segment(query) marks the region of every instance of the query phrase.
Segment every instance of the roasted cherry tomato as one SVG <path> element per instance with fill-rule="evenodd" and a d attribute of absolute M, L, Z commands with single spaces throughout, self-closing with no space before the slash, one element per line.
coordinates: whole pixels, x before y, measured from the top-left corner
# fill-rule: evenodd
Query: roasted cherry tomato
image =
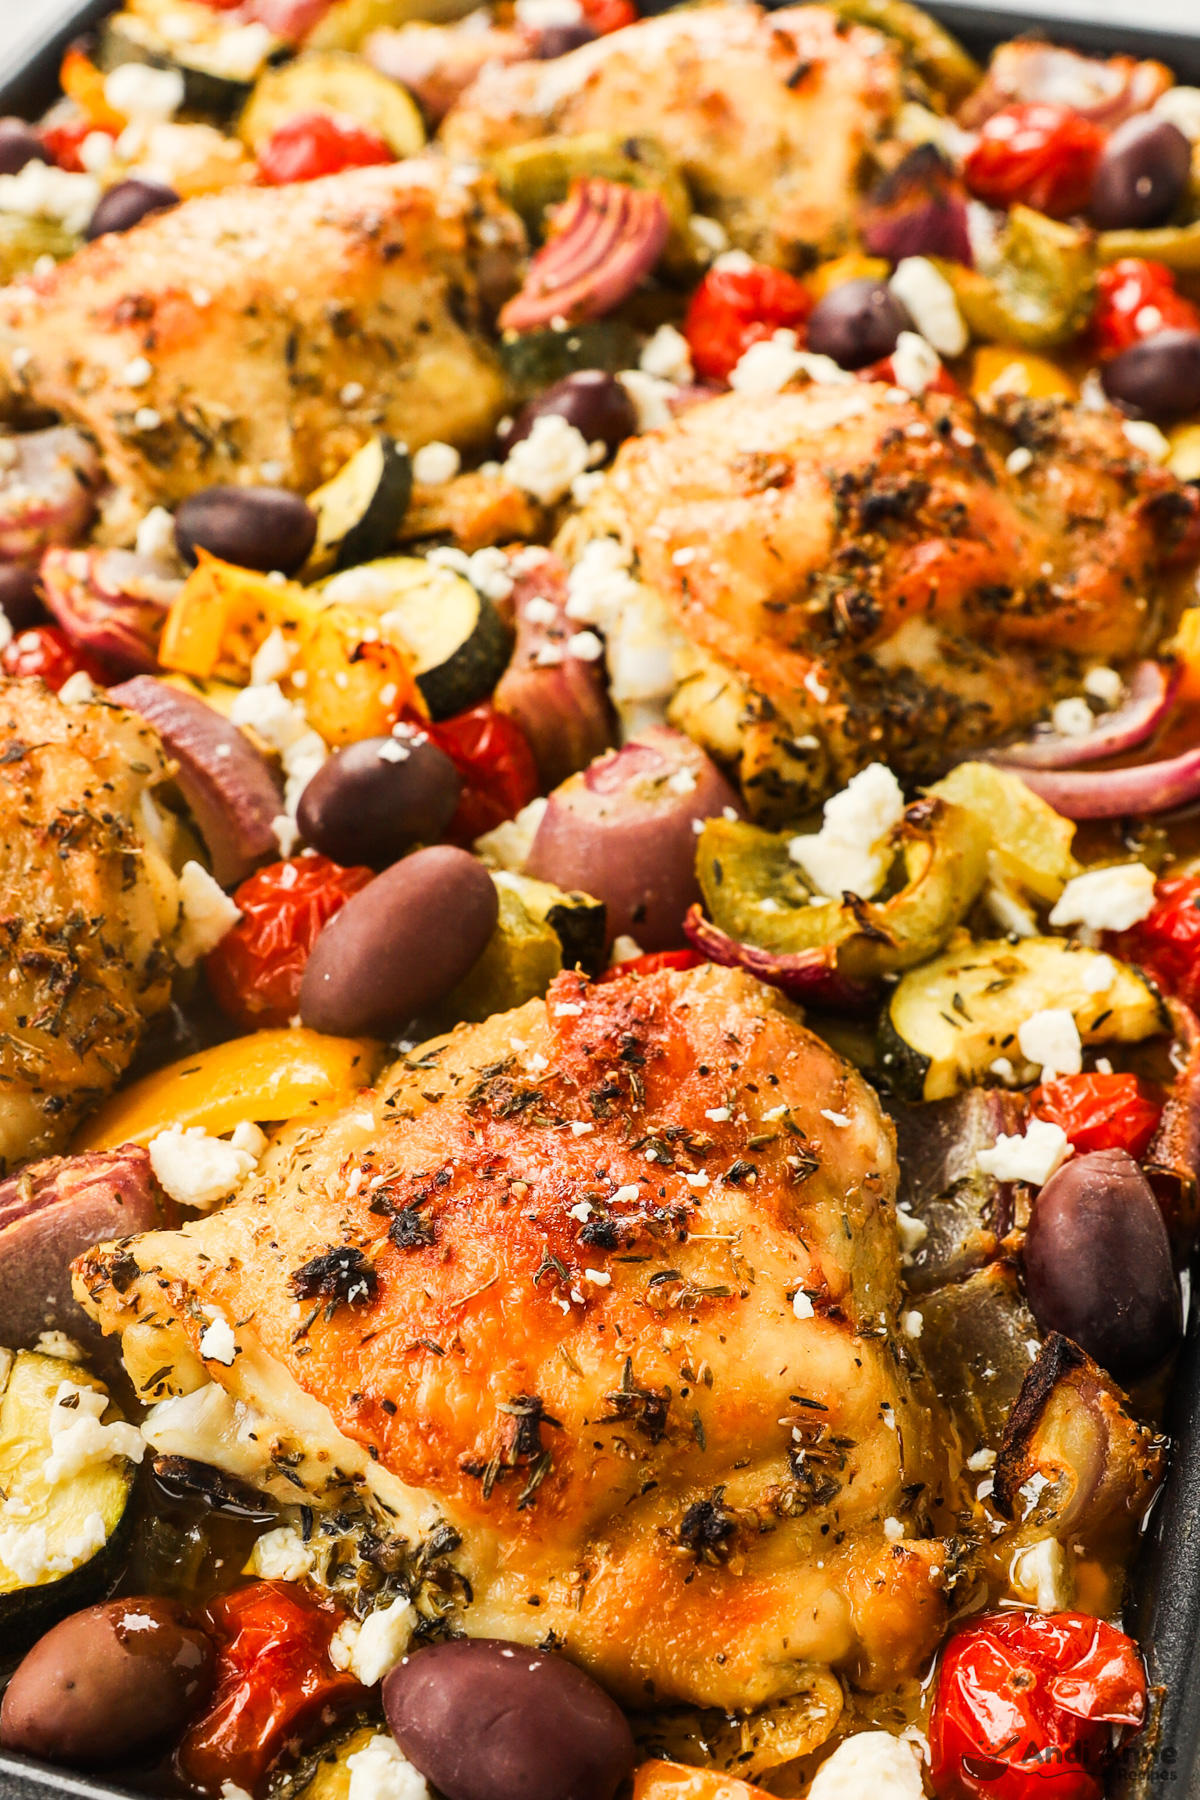
<path fill-rule="evenodd" d="M 1113 1747 L 1112 1725 L 1139 1727 L 1144 1719 L 1147 1687 L 1144 1670 L 1134 1640 L 1107 1623 L 1082 1614 L 1013 1612 L 982 1616 L 951 1639 L 944 1653 L 929 1731 L 932 1785 L 942 1800 L 1101 1800 L 1104 1768 Z"/>
<path fill-rule="evenodd" d="M 632 0 L 582 0 L 584 22 L 599 35 L 603 36 L 636 22 L 640 16 L 637 7 Z"/>
<path fill-rule="evenodd" d="M 685 971 L 699 966 L 707 960 L 695 950 L 681 949 L 650 953 L 610 966 L 597 978 L 600 983 L 631 975 L 638 976 L 648 975 L 663 970 Z"/>
<path fill-rule="evenodd" d="M 529 743 L 519 725 L 487 701 L 438 723 L 413 719 L 454 762 L 464 785 L 457 808 L 445 835 L 451 843 L 468 844 L 480 835 L 516 815 L 538 792 L 537 769 Z"/>
<path fill-rule="evenodd" d="M 1117 955 L 1150 971 L 1164 990 L 1194 1007 L 1200 1006 L 1200 876 L 1185 876 L 1158 882 L 1155 891 L 1155 906 L 1145 919 L 1113 939 Z"/>
<path fill-rule="evenodd" d="M 813 309 L 814 301 L 809 289 L 792 275 L 764 264 L 754 264 L 746 270 L 714 268 L 707 273 L 693 294 L 684 325 L 696 374 L 711 380 L 725 380 L 748 348 L 756 342 L 770 339 L 775 331 L 784 328 L 800 330 Z"/>
<path fill-rule="evenodd" d="M 1057 1078 L 1038 1087 L 1032 1095 L 1033 1109 L 1037 1117 L 1059 1125 L 1079 1153 L 1120 1148 L 1139 1159 L 1154 1135 L 1163 1111 L 1163 1102 L 1148 1084 L 1133 1074 L 1086 1072 Z"/>
<path fill-rule="evenodd" d="M 349 168 L 394 162 L 393 152 L 379 135 L 346 116 L 316 111 L 293 117 L 274 132 L 258 155 L 258 177 L 265 185 L 285 185 L 317 179 Z"/>
<path fill-rule="evenodd" d="M 209 984 L 224 1013 L 248 1029 L 285 1026 L 296 1011 L 301 980 L 311 949 L 324 926 L 352 896 L 373 880 L 373 871 L 365 867 L 344 867 L 321 855 L 307 854 L 257 870 L 236 890 L 234 898 L 243 915 L 205 960 Z"/>
<path fill-rule="evenodd" d="M 858 371 L 856 376 L 859 380 L 897 385 L 893 358 L 889 357 Z M 963 389 L 942 363 L 925 391 L 956 397 L 963 397 Z"/>
<path fill-rule="evenodd" d="M 74 173 L 85 172 L 78 153 L 84 140 L 98 131 L 103 131 L 115 140 L 118 132 L 115 127 L 97 125 L 86 119 L 73 119 L 39 128 L 38 135 L 45 149 L 58 168 Z"/>
<path fill-rule="evenodd" d="M 1200 330 L 1200 309 L 1177 292 L 1174 274 L 1165 264 L 1138 258 L 1123 258 L 1100 271 L 1097 278 L 1097 298 L 1090 329 L 1098 354 L 1106 359 L 1116 356 L 1144 338 L 1169 329 Z"/>
<path fill-rule="evenodd" d="M 968 188 L 980 199 L 1002 207 L 1018 202 L 1060 220 L 1082 209 L 1088 200 L 1095 168 L 1106 138 L 1099 128 L 1069 107 L 1045 101 L 1004 106 L 985 121 L 962 169 Z"/>
<path fill-rule="evenodd" d="M 285 1746 L 330 1720 L 329 1713 L 351 1707 L 364 1697 L 364 1688 L 350 1673 L 336 1671 L 329 1659 L 329 1644 L 344 1616 L 339 1610 L 321 1608 L 301 1587 L 281 1581 L 258 1582 L 221 1595 L 209 1605 L 207 1622 L 219 1645 L 213 1701 L 187 1730 L 178 1752 L 178 1765 L 188 1783 L 214 1794 L 228 1781 L 252 1794 Z"/>
<path fill-rule="evenodd" d="M 0 656 L 0 667 L 8 677 L 40 677 L 52 691 L 58 692 L 71 676 L 82 671 L 99 684 L 105 684 L 110 678 L 97 661 L 72 643 L 64 631 L 56 625 L 32 626 L 13 637 Z"/>

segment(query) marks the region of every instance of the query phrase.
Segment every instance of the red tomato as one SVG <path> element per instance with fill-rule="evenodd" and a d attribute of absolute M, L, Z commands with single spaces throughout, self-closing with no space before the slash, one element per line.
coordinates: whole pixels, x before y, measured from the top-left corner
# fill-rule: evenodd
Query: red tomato
<path fill-rule="evenodd" d="M 1148 917 L 1112 940 L 1120 957 L 1148 969 L 1166 991 L 1195 1007 L 1200 1005 L 1200 876 L 1187 876 L 1158 882 L 1155 891 L 1155 904 Z"/>
<path fill-rule="evenodd" d="M 79 156 L 79 149 L 85 138 L 97 131 L 102 131 L 114 139 L 118 134 L 115 128 L 108 126 L 99 126 L 86 119 L 73 119 L 62 123 L 41 127 L 38 132 L 41 142 L 53 161 L 59 168 L 74 173 L 84 172 Z"/>
<path fill-rule="evenodd" d="M 248 1029 L 285 1025 L 295 1013 L 301 981 L 308 957 L 321 930 L 351 897 L 373 880 L 373 871 L 364 867 L 342 867 L 324 856 L 309 854 L 263 867 L 242 883 L 233 896 L 243 915 L 205 960 L 209 985 L 225 1014 Z"/>
<path fill-rule="evenodd" d="M 394 162 L 394 155 L 384 140 L 376 133 L 345 116 L 317 111 L 291 118 L 271 135 L 258 157 L 258 177 L 265 185 L 284 185 L 312 180 L 350 168 Z"/>
<path fill-rule="evenodd" d="M 582 0 L 584 20 L 597 34 L 603 36 L 636 22 L 640 16 L 637 7 L 632 0 Z"/>
<path fill-rule="evenodd" d="M 529 743 L 519 725 L 488 702 L 483 703 L 440 723 L 414 720 L 453 761 L 465 785 L 457 808 L 445 835 L 447 841 L 467 845 L 484 832 L 515 816 L 538 792 L 537 769 Z"/>
<path fill-rule="evenodd" d="M 344 1709 L 359 1703 L 366 1692 L 352 1674 L 335 1670 L 327 1657 L 330 1642 L 344 1616 L 340 1611 L 321 1607 L 298 1585 L 268 1580 L 218 1596 L 208 1607 L 208 1618 L 219 1645 L 214 1693 L 209 1707 L 191 1724 L 178 1750 L 179 1768 L 190 1784 L 216 1793 L 227 1780 L 252 1793 L 285 1747 L 325 1720 L 326 1709 Z"/>
<path fill-rule="evenodd" d="M 1146 1678 L 1134 1640 L 1105 1622 L 1077 1613 L 1010 1612 L 983 1616 L 951 1638 L 944 1655 L 930 1725 L 931 1781 L 941 1800 L 1102 1800 L 1102 1771 L 1112 1746 L 1111 1724 L 1140 1727 L 1145 1715 Z"/>
<path fill-rule="evenodd" d="M 1057 1078 L 1038 1087 L 1031 1097 L 1035 1116 L 1059 1125 L 1079 1153 L 1120 1148 L 1135 1158 L 1142 1156 L 1157 1128 L 1164 1106 L 1149 1085 L 1132 1074 L 1081 1073 Z"/>
<path fill-rule="evenodd" d="M 1068 107 L 1043 101 L 1005 106 L 986 120 L 962 170 L 968 187 L 978 198 L 1002 207 L 1018 202 L 1057 219 L 1082 210 L 1088 200 L 1095 166 L 1106 139 L 1102 130 Z"/>
<path fill-rule="evenodd" d="M 1101 270 L 1097 278 L 1097 299 L 1090 327 L 1099 354 L 1104 358 L 1113 357 L 1145 337 L 1166 329 L 1200 329 L 1200 309 L 1176 291 L 1174 273 L 1164 264 L 1137 258 L 1124 258 Z"/>
<path fill-rule="evenodd" d="M 83 671 L 99 684 L 106 684 L 110 678 L 97 661 L 73 644 L 64 631 L 58 626 L 44 625 L 29 628 L 15 635 L 0 656 L 0 667 L 8 677 L 39 677 L 56 693 L 73 674 Z"/>
<path fill-rule="evenodd" d="M 596 980 L 600 983 L 631 975 L 642 976 L 665 970 L 688 970 L 699 966 L 708 959 L 691 949 L 680 949 L 647 954 L 609 967 L 603 971 Z"/>
<path fill-rule="evenodd" d="M 726 380 L 744 352 L 754 343 L 769 339 L 778 328 L 801 329 L 815 304 L 811 294 L 804 284 L 788 273 L 763 264 L 754 264 L 748 270 L 710 269 L 693 294 L 684 325 L 696 374 L 711 380 Z"/>

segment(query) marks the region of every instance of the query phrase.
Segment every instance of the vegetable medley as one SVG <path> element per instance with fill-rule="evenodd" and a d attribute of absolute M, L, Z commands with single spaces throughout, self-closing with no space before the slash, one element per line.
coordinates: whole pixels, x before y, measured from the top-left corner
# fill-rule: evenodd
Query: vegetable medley
<path fill-rule="evenodd" d="M 1161 64 L 1015 39 L 984 68 L 908 0 L 683 7 L 625 0 L 130 0 L 64 56 L 60 97 L 41 121 L 0 120 L 0 1680 L 0 1745 L 39 1760 L 213 1800 L 750 1800 L 771 1795 L 1095 1800 L 1142 1753 L 1151 1677 L 1125 1621 L 1131 1563 L 1170 1462 L 1163 1422 L 1200 1215 L 1200 95 Z"/>

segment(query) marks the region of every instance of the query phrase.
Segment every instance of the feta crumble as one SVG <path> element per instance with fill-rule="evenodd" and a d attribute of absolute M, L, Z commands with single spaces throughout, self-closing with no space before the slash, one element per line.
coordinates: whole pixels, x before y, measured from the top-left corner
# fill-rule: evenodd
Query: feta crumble
<path fill-rule="evenodd" d="M 800 1289 L 795 1293 L 792 1304 L 795 1316 L 798 1320 L 805 1321 L 815 1317 L 815 1310 L 811 1298 L 804 1290 Z"/>
<path fill-rule="evenodd" d="M 904 797 L 895 776 L 883 763 L 873 763 L 852 778 L 846 789 L 825 802 L 822 827 L 818 833 L 793 838 L 788 845 L 790 859 L 799 865 L 818 893 L 834 895 L 850 891 L 862 898 L 871 898 L 880 888 L 892 861 L 890 835 L 904 815 Z"/>
<path fill-rule="evenodd" d="M 100 1424 L 100 1420 L 110 1401 L 107 1394 L 89 1386 L 64 1380 L 58 1387 L 48 1421 L 52 1452 L 43 1462 L 42 1477 L 48 1486 L 71 1478 L 94 1464 L 105 1464 L 122 1456 L 137 1465 L 142 1461 L 146 1445 L 141 1433 L 134 1425 L 119 1421 L 109 1425 Z"/>
<path fill-rule="evenodd" d="M 1051 1008 L 1038 1011 L 1021 1023 L 1017 1032 L 1018 1043 L 1022 1054 L 1028 1062 L 1041 1065 L 1042 1080 L 1050 1080 L 1059 1075 L 1079 1073 L 1082 1067 L 1082 1046 L 1077 1026 L 1071 1012 L 1065 1008 Z"/>
<path fill-rule="evenodd" d="M 84 670 L 78 670 L 66 680 L 58 691 L 58 700 L 65 705 L 85 705 L 91 703 L 96 697 L 97 690 L 90 676 Z"/>
<path fill-rule="evenodd" d="M 780 392 L 804 367 L 805 355 L 798 347 L 797 332 L 786 328 L 776 330 L 770 339 L 757 342 L 749 346 L 729 375 L 729 385 L 736 392 L 750 396 L 764 396 Z"/>
<path fill-rule="evenodd" d="M 901 260 L 889 282 L 890 289 L 906 308 L 918 332 L 940 356 L 956 357 L 966 349 L 968 334 L 952 286 L 927 257 L 913 256 Z"/>
<path fill-rule="evenodd" d="M 1016 477 L 1026 472 L 1032 465 L 1033 457 L 1031 450 L 1025 446 L 1017 446 L 1008 455 L 1005 460 L 1005 465 L 1008 472 Z"/>
<path fill-rule="evenodd" d="M 205 1309 L 209 1322 L 199 1338 L 199 1352 L 202 1357 L 229 1366 L 233 1365 L 237 1347 L 233 1329 L 219 1308 L 211 1307 Z"/>
<path fill-rule="evenodd" d="M 1200 142 L 1200 88 L 1181 85 L 1172 87 L 1159 96 L 1150 110 L 1153 117 L 1162 118 L 1175 125 L 1192 143 Z"/>
<path fill-rule="evenodd" d="M 211 1135 L 199 1126 L 186 1128 L 173 1126 L 157 1135 L 148 1145 L 152 1171 L 166 1193 L 178 1203 L 202 1211 L 208 1211 L 231 1194 L 256 1167 L 258 1156 L 240 1145 Z"/>
<path fill-rule="evenodd" d="M 574 479 L 588 469 L 590 462 L 590 446 L 579 430 L 558 414 L 543 414 L 535 419 L 531 433 L 513 446 L 503 466 L 505 477 L 546 506 L 553 505 L 567 494 Z"/>
<path fill-rule="evenodd" d="M 450 546 L 435 548 L 428 553 L 426 560 L 435 566 L 447 567 L 465 576 L 476 589 L 486 597 L 497 603 L 504 601 L 511 593 L 515 584 L 507 554 L 497 547 L 489 546 L 469 554 Z M 387 614 L 380 623 L 387 625 Z"/>
<path fill-rule="evenodd" d="M 1070 696 L 1057 702 L 1051 709 L 1051 721 L 1054 731 L 1061 737 L 1081 738 L 1090 735 L 1095 728 L 1095 717 L 1083 696 Z"/>
<path fill-rule="evenodd" d="M 921 1337 L 923 1330 L 923 1315 L 920 1310 L 912 1309 L 901 1314 L 901 1327 L 906 1336 L 915 1340 Z"/>
<path fill-rule="evenodd" d="M 639 358 L 639 369 L 652 376 L 678 385 L 687 385 L 693 382 L 694 374 L 688 341 L 677 328 L 665 322 L 656 331 L 643 348 Z"/>
<path fill-rule="evenodd" d="M 181 919 L 173 947 L 176 960 L 182 968 L 190 968 L 218 945 L 241 916 L 241 911 L 202 865 L 192 859 L 184 864 L 179 880 Z"/>
<path fill-rule="evenodd" d="M 127 119 L 168 120 L 177 112 L 184 100 L 184 79 L 181 71 L 174 68 L 156 68 L 146 64 L 130 62 L 119 65 L 109 71 L 104 80 L 104 98 L 108 105 Z"/>
<path fill-rule="evenodd" d="M 34 1345 L 34 1349 L 37 1353 L 72 1363 L 81 1363 L 84 1359 L 84 1351 L 78 1343 L 61 1330 L 47 1330 L 40 1334 Z"/>
<path fill-rule="evenodd" d="M 174 558 L 175 553 L 174 516 L 163 506 L 154 506 L 139 520 L 134 547 L 139 555 L 150 557 Z"/>
<path fill-rule="evenodd" d="M 548 805 L 546 797 L 537 797 L 526 805 L 513 819 L 504 822 L 476 840 L 473 846 L 476 853 L 488 867 L 518 874 L 530 855 L 534 839 Z"/>
<path fill-rule="evenodd" d="M 456 448 L 444 442 L 432 441 L 416 451 L 412 459 L 412 472 L 414 480 L 423 485 L 439 486 L 450 482 L 460 472 L 461 458 Z"/>
<path fill-rule="evenodd" d="M 1110 667 L 1098 665 L 1088 670 L 1083 679 L 1083 686 L 1086 693 L 1098 699 L 1108 707 L 1114 707 L 1120 699 L 1124 691 L 1124 683 L 1119 673 Z"/>
<path fill-rule="evenodd" d="M 1155 875 L 1141 862 L 1115 865 L 1088 871 L 1070 880 L 1049 915 L 1049 923 L 1057 928 L 1080 923 L 1093 930 L 1123 931 L 1145 918 L 1154 906 Z"/>
<path fill-rule="evenodd" d="M 726 1105 L 716 1107 L 706 1110 L 704 1115 L 709 1121 L 719 1123 L 728 1121 L 731 1117 L 731 1109 Z"/>
<path fill-rule="evenodd" d="M 1000 1134 L 991 1149 L 978 1152 L 976 1160 L 980 1169 L 1002 1181 L 1023 1181 L 1037 1187 L 1042 1187 L 1072 1153 L 1073 1148 L 1061 1127 L 1048 1121 L 1030 1118 L 1024 1136 Z"/>
<path fill-rule="evenodd" d="M 270 1580 L 301 1581 L 312 1572 L 316 1561 L 313 1545 L 306 1543 L 295 1527 L 283 1526 L 267 1531 L 255 1541 L 251 1553 L 250 1561 L 253 1572 L 262 1578 Z"/>
<path fill-rule="evenodd" d="M 1154 464 L 1165 463 L 1171 452 L 1170 442 L 1158 426 L 1147 420 L 1125 420 L 1122 426 L 1123 434 L 1130 445 Z"/>
<path fill-rule="evenodd" d="M 634 406 L 637 416 L 637 428 L 640 435 L 669 426 L 674 418 L 668 402 L 679 392 L 676 385 L 642 369 L 619 371 L 617 377 L 625 389 Z"/>
<path fill-rule="evenodd" d="M 884 1518 L 883 1525 L 884 1535 L 888 1542 L 893 1543 L 901 1541 L 906 1533 L 902 1522 L 893 1516 Z"/>
<path fill-rule="evenodd" d="M 417 1619 L 415 1608 L 406 1600 L 397 1600 L 388 1606 L 378 1608 L 362 1621 L 348 1647 L 348 1661 L 334 1666 L 347 1667 L 365 1687 L 374 1685 L 398 1662 L 408 1648 Z"/>
<path fill-rule="evenodd" d="M 896 1220 L 901 1249 L 905 1256 L 910 1256 L 923 1245 L 928 1236 L 928 1226 L 925 1221 L 915 1217 L 903 1207 L 897 1207 Z"/>
<path fill-rule="evenodd" d="M 942 365 L 937 352 L 925 337 L 917 333 L 905 330 L 900 332 L 891 360 L 893 374 L 897 385 L 913 396 L 922 395 L 937 377 Z"/>
<path fill-rule="evenodd" d="M 818 1769 L 809 1790 L 809 1800 L 861 1800 L 868 1794 L 872 1800 L 924 1800 L 919 1747 L 882 1730 L 871 1730 L 846 1738 Z"/>
<path fill-rule="evenodd" d="M 1074 1602 L 1074 1583 L 1071 1569 L 1062 1546 L 1055 1538 L 1046 1538 L 1020 1551 L 1014 1556 L 1009 1573 L 1010 1584 L 1018 1595 L 1032 1604 L 1040 1611 L 1050 1613 L 1070 1610 Z"/>
<path fill-rule="evenodd" d="M 101 195 L 101 185 L 94 175 L 64 171 L 51 164 L 33 159 L 16 174 L 0 176 L 0 212 L 18 214 L 24 217 L 57 219 L 71 233 L 81 233 L 90 220 Z"/>
<path fill-rule="evenodd" d="M 348 1800 L 430 1800 L 430 1791 L 424 1777 L 408 1760 L 392 1737 L 378 1733 L 362 1748 L 348 1757 L 346 1765 L 349 1772 Z M 518 0 L 519 4 L 529 5 L 529 0 Z"/>

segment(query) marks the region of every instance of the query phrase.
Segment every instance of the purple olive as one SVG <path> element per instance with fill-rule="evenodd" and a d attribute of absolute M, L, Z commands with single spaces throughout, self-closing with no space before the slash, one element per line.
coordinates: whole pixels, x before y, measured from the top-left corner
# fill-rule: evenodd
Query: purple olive
<path fill-rule="evenodd" d="M 306 843 L 337 862 L 383 869 L 396 862 L 418 843 L 434 844 L 441 838 L 458 802 L 463 782 L 449 757 L 424 734 L 414 732 L 412 740 L 393 737 L 366 738 L 337 751 L 305 786 L 296 815 Z"/>
<path fill-rule="evenodd" d="M 0 1709 L 0 1746 L 59 1763 L 92 1768 L 125 1760 L 152 1746 L 175 1739 L 212 1690 L 215 1655 L 212 1642 L 176 1603 L 156 1597 L 135 1597 L 94 1605 L 63 1620 L 39 1641 L 16 1669 Z"/>
<path fill-rule="evenodd" d="M 85 239 L 93 240 L 106 234 L 126 232 L 151 215 L 171 209 L 180 204 L 180 195 L 165 183 L 142 177 L 130 177 L 108 189 L 102 196 L 84 232 Z"/>
<path fill-rule="evenodd" d="M 1120 1149 L 1091 1152 L 1072 1159 L 1048 1181 L 1035 1203 L 1023 1251 L 1028 1301 L 1043 1331 L 1057 1330 L 1072 1339 L 1118 1380 L 1134 1379 L 1157 1367 L 1179 1342 L 1181 1327 L 1180 1301 L 1166 1228 L 1149 1182 L 1133 1158 Z"/>
<path fill-rule="evenodd" d="M 569 53 L 596 39 L 599 34 L 591 27 L 582 23 L 545 26 L 538 33 L 534 51 L 535 57 L 540 60 L 552 60 Z"/>
<path fill-rule="evenodd" d="M 636 1752 L 630 1726 L 620 1709 L 588 1674 L 555 1653 L 494 1639 L 468 1638 L 444 1642 L 404 1658 L 384 1679 L 382 1694 L 387 1723 L 405 1756 L 449 1800 L 609 1800 L 633 1767 Z"/>
<path fill-rule="evenodd" d="M 1162 225 L 1170 218 L 1187 184 L 1191 166 L 1191 145 L 1180 129 L 1170 122 L 1144 113 L 1128 118 L 1112 132 L 1095 168 L 1088 210 L 1092 224 L 1103 230 L 1145 229 Z"/>
<path fill-rule="evenodd" d="M 906 307 L 885 283 L 864 277 L 842 283 L 830 290 L 815 306 L 808 323 L 807 346 L 810 351 L 829 356 L 843 368 L 854 371 L 892 355 L 901 331 L 914 329 Z"/>
<path fill-rule="evenodd" d="M 180 554 L 188 564 L 196 563 L 198 548 L 236 566 L 266 572 L 278 570 L 290 576 L 303 565 L 311 551 L 317 528 L 315 515 L 300 496 L 277 487 L 215 486 L 202 490 L 183 501 L 175 515 L 175 541 Z"/>
<path fill-rule="evenodd" d="M 50 156 L 33 127 L 23 120 L 13 117 L 0 118 L 0 174 L 16 174 L 32 160 L 51 161 Z"/>
<path fill-rule="evenodd" d="M 0 565 L 0 608 L 15 634 L 47 619 L 43 593 L 36 569 L 21 565 Z"/>
<path fill-rule="evenodd" d="M 1173 328 L 1142 339 L 1101 366 L 1101 383 L 1107 397 L 1131 415 L 1165 423 L 1200 409 L 1200 332 Z"/>
<path fill-rule="evenodd" d="M 578 429 L 589 444 L 601 439 L 611 455 L 621 443 L 638 429 L 636 408 L 625 388 L 612 374 L 594 368 L 575 372 L 556 382 L 524 407 L 507 429 L 498 433 L 501 445 L 506 454 L 518 442 L 529 436 L 537 418 L 556 413 Z"/>

